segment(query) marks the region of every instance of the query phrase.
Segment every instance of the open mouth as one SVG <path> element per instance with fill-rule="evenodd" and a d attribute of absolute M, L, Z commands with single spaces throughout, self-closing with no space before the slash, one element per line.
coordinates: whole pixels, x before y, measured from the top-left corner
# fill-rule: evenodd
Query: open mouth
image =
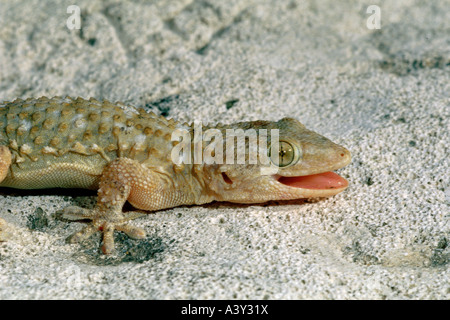
<path fill-rule="evenodd" d="M 326 172 L 312 175 L 287 177 L 285 176 L 275 176 L 278 182 L 290 187 L 306 189 L 323 190 L 336 189 L 340 189 L 348 187 L 348 181 L 337 174 L 333 172 Z"/>

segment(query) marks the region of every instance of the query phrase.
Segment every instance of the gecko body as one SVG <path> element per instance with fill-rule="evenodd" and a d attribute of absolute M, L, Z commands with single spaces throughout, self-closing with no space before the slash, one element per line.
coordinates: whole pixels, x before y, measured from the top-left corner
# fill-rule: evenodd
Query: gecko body
<path fill-rule="evenodd" d="M 350 162 L 350 154 L 347 149 L 306 128 L 297 120 L 285 118 L 275 122 L 264 121 L 242 122 L 228 125 L 204 126 L 203 130 L 214 129 L 216 134 L 226 134 L 227 130 L 245 129 L 266 130 L 277 129 L 279 133 L 279 147 L 268 157 L 277 167 L 275 174 L 261 174 L 262 163 L 258 157 L 257 163 L 177 163 L 173 161 L 173 149 L 181 142 L 172 138 L 174 131 L 185 131 L 190 137 L 194 136 L 194 125 L 174 121 L 121 103 L 65 97 L 39 98 L 0 103 L 0 186 L 24 189 L 65 188 L 81 188 L 98 190 L 97 206 L 92 209 L 70 207 L 63 209 L 63 216 L 70 220 L 89 219 L 93 221 L 70 238 L 72 242 L 82 241 L 98 231 L 103 233 L 102 249 L 106 254 L 114 250 L 113 234 L 114 230 L 122 231 L 134 238 L 145 238 L 145 231 L 126 223 L 145 211 L 153 211 L 183 205 L 200 204 L 216 201 L 226 201 L 244 203 L 260 203 L 265 201 L 330 196 L 343 191 L 348 185 L 347 181 L 331 171 L 344 167 Z M 121 209 L 127 200 L 139 211 L 124 213 Z M 4 222 L 0 218 L 0 240 L 4 240 Z M 207 152 L 207 144 L 202 143 L 199 150 Z M 249 158 L 248 140 L 246 144 L 245 159 Z"/>

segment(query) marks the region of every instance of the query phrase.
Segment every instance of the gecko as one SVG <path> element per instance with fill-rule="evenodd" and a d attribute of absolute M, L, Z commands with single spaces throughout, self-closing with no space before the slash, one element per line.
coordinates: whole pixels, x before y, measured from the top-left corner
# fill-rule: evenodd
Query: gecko
<path fill-rule="evenodd" d="M 79 188 L 97 190 L 97 203 L 93 209 L 72 206 L 62 209 L 62 217 L 68 220 L 91 220 L 84 228 L 69 237 L 70 243 L 81 242 L 97 232 L 102 232 L 101 250 L 106 254 L 114 252 L 114 231 L 120 231 L 135 239 L 142 239 L 146 237 L 144 229 L 128 224 L 130 220 L 149 212 L 184 205 L 204 204 L 214 201 L 222 201 L 240 203 L 261 203 L 273 200 L 285 200 L 333 196 L 347 188 L 348 181 L 334 172 L 350 163 L 351 155 L 347 149 L 308 129 L 296 119 L 284 118 L 278 121 L 252 121 L 201 127 L 205 130 L 214 129 L 216 133 L 225 133 L 233 129 L 278 130 L 278 144 L 275 152 L 268 141 L 269 159 L 276 168 L 274 174 L 262 174 L 262 162 L 258 158 L 256 163 L 188 163 L 173 162 L 173 148 L 181 142 L 172 138 L 173 131 L 182 130 L 192 137 L 195 124 L 182 123 L 120 102 L 113 103 L 103 100 L 63 97 L 39 97 L 0 103 L 0 186 L 20 189 Z M 0 241 L 7 239 L 5 219 L 0 219 Z M 123 212 L 122 207 L 128 201 L 136 211 Z M 200 143 L 200 151 L 206 151 L 205 143 Z M 249 158 L 249 148 L 244 157 Z"/>

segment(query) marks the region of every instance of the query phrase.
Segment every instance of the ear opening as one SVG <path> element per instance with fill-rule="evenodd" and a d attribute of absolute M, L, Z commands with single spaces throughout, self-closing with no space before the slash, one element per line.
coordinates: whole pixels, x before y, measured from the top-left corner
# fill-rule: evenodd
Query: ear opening
<path fill-rule="evenodd" d="M 222 172 L 222 176 L 224 181 L 228 184 L 232 184 L 233 182 L 228 176 L 225 172 Z"/>

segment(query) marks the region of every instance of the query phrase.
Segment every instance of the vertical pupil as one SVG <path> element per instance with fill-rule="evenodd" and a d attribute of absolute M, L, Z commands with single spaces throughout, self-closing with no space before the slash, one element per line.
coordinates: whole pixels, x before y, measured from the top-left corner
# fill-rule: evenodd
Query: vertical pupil
<path fill-rule="evenodd" d="M 293 147 L 289 143 L 282 141 L 280 141 L 278 151 L 278 158 L 276 162 L 277 165 L 283 167 L 288 165 L 293 161 L 294 155 L 294 151 Z M 270 158 L 272 153 L 272 148 L 270 148 L 269 154 Z M 273 160 L 274 162 L 272 163 L 275 163 L 275 159 Z"/>

